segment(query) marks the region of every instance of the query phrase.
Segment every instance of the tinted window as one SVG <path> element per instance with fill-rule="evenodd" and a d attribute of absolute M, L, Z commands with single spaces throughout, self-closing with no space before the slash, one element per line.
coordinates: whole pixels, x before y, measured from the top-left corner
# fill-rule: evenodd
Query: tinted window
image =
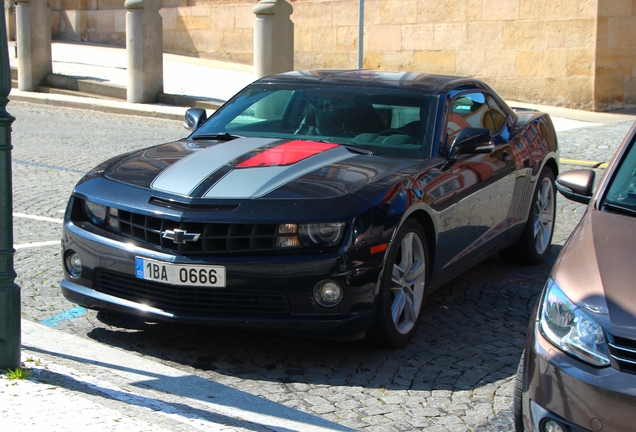
<path fill-rule="evenodd" d="M 484 93 L 471 93 L 461 95 L 452 100 L 448 117 L 446 130 L 447 138 L 447 145 L 450 145 L 459 132 L 465 128 L 485 128 L 490 130 L 496 132 L 495 124 L 485 97 Z"/>
<path fill-rule="evenodd" d="M 493 132 L 501 130 L 504 125 L 506 120 L 506 116 L 505 112 L 499 105 L 491 96 L 487 95 L 486 97 L 492 116 L 494 124 L 494 130 Z"/>

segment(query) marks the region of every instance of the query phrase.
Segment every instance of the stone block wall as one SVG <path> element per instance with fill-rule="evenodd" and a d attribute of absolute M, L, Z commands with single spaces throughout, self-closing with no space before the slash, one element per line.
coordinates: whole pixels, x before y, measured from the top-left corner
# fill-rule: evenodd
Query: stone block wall
<path fill-rule="evenodd" d="M 591 110 L 603 110 L 636 106 L 636 0 L 451 0 L 365 0 L 364 67 L 391 70 L 412 70 L 474 76 L 486 81 L 508 99 Z M 164 49 L 168 52 L 246 63 L 252 63 L 253 50 L 254 0 L 162 0 Z M 353 68 L 357 67 L 358 25 L 358 0 L 292 0 L 295 35 L 295 68 Z M 125 46 L 125 17 L 124 0 L 50 0 L 53 11 L 53 38 L 112 44 Z"/>

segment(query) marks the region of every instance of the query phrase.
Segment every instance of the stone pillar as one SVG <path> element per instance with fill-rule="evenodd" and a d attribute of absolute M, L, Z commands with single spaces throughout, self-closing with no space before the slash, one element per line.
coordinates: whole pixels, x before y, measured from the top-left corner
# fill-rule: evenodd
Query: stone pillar
<path fill-rule="evenodd" d="M 14 41 L 16 36 L 15 15 L 14 0 L 4 0 L 5 8 L 5 12 L 6 32 L 8 41 Z"/>
<path fill-rule="evenodd" d="M 290 18 L 293 11 L 291 4 L 284 0 L 261 0 L 254 6 L 253 11 L 256 16 L 254 27 L 254 73 L 257 79 L 271 74 L 294 70 L 294 25 Z"/>
<path fill-rule="evenodd" d="M 35 91 L 48 74 L 52 73 L 51 32 L 51 18 L 50 7 L 47 0 L 18 0 L 16 10 L 18 61 L 18 86 L 21 91 Z"/>
<path fill-rule="evenodd" d="M 126 19 L 126 40 L 128 75 L 127 98 L 128 102 L 139 103 L 156 103 L 159 93 L 163 93 L 163 46 L 162 19 L 159 13 L 159 0 L 126 0 L 125 5 L 127 10 Z"/>

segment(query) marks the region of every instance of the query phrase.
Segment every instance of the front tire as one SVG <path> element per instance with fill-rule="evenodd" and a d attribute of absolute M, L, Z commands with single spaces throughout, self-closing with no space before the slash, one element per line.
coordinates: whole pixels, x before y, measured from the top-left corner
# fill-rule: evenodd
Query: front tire
<path fill-rule="evenodd" d="M 397 348 L 406 345 L 414 335 L 420 322 L 427 280 L 428 248 L 425 236 L 420 225 L 415 220 L 407 220 L 399 229 L 389 250 L 379 290 L 375 322 L 370 332 L 370 338 L 379 345 Z"/>
<path fill-rule="evenodd" d="M 524 349 L 516 372 L 513 394 L 513 422 L 515 432 L 524 432 L 524 430 L 522 396 L 523 392 L 523 375 L 525 351 Z"/>
<path fill-rule="evenodd" d="M 501 252 L 500 255 L 504 261 L 513 263 L 534 265 L 543 262 L 549 252 L 555 227 L 556 197 L 555 178 L 551 168 L 545 167 L 541 174 L 534 194 L 529 216 L 524 229 L 517 243 Z"/>

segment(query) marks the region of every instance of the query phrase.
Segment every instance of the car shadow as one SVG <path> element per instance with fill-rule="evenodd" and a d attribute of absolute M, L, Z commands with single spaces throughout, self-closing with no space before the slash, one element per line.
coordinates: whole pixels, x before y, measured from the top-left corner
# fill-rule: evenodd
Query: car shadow
<path fill-rule="evenodd" d="M 497 256 L 489 258 L 430 295 L 425 303 L 421 325 L 411 343 L 400 349 L 380 349 L 362 341 L 352 342 L 317 340 L 294 336 L 214 327 L 147 322 L 119 315 L 100 313 L 96 316 L 102 324 L 88 333 L 89 337 L 100 342 L 142 354 L 173 365 L 194 368 L 198 375 L 216 378 L 220 376 L 280 383 L 355 386 L 393 390 L 459 390 L 480 387 L 514 375 L 523 347 L 532 310 L 561 246 L 554 245 L 546 262 L 537 266 L 521 266 L 506 264 Z"/>

